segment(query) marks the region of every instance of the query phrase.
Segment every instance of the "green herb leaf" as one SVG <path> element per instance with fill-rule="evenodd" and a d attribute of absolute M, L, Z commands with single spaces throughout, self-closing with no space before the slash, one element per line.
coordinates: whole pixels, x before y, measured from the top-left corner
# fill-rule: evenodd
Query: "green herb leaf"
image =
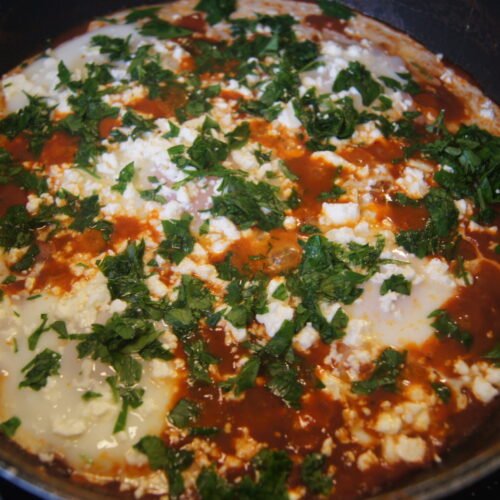
<path fill-rule="evenodd" d="M 0 424 L 0 433 L 1 433 L 10 438 L 13 437 L 17 430 L 21 424 L 21 420 L 17 417 L 11 417 L 11 418 L 1 423 Z"/>
<path fill-rule="evenodd" d="M 59 373 L 60 365 L 61 355 L 49 349 L 45 349 L 31 360 L 27 365 L 22 368 L 21 372 L 25 374 L 25 378 L 19 385 L 20 388 L 27 387 L 37 391 L 46 386 L 48 377 Z"/>
<path fill-rule="evenodd" d="M 165 258 L 170 260 L 177 264 L 178 264 L 189 254 L 193 251 L 195 240 L 190 231 L 190 225 L 193 219 L 191 215 L 184 213 L 179 220 L 168 221 L 162 221 L 163 228 L 166 238 L 166 239 L 161 242 L 158 248 L 158 254 Z"/>
<path fill-rule="evenodd" d="M 278 199 L 276 195 L 275 189 L 268 184 L 262 182 L 258 183 L 248 182 L 239 178 L 233 177 L 228 177 L 223 179 L 222 183 L 218 190 L 223 194 L 213 196 L 213 201 L 212 214 L 219 216 L 226 216 L 241 229 L 249 228 L 255 226 L 268 231 L 274 228 L 281 227 L 284 220 L 285 203 Z"/>
<path fill-rule="evenodd" d="M 405 278 L 403 274 L 394 274 L 386 279 L 385 279 L 380 288 L 380 294 L 384 295 L 391 291 L 401 294 L 406 295 L 410 295 L 412 286 L 411 282 Z"/>
<path fill-rule="evenodd" d="M 118 178 L 116 179 L 117 183 L 111 187 L 111 189 L 118 192 L 122 195 L 125 191 L 127 186 L 132 180 L 135 174 L 135 167 L 134 162 L 131 162 L 125 166 L 120 172 Z"/>
<path fill-rule="evenodd" d="M 311 453 L 306 455 L 301 466 L 301 478 L 308 490 L 313 494 L 328 495 L 333 487 L 333 478 L 323 471 L 326 464 L 326 457 L 318 453 Z"/>
<path fill-rule="evenodd" d="M 195 10 L 204 12 L 207 14 L 206 18 L 209 24 L 213 25 L 219 22 L 224 19 L 228 19 L 231 14 L 236 10 L 236 0 L 200 0 L 198 4 L 195 6 Z"/>
<path fill-rule="evenodd" d="M 103 394 L 92 391 L 86 391 L 83 395 L 82 393 L 82 398 L 84 401 L 88 401 L 102 397 L 102 395 Z"/>
<path fill-rule="evenodd" d="M 104 35 L 96 35 L 91 38 L 91 45 L 99 47 L 101 54 L 107 54 L 111 61 L 123 60 L 125 61 L 130 59 L 130 44 L 131 34 L 126 38 L 114 38 Z"/>
<path fill-rule="evenodd" d="M 318 0 L 317 2 L 324 14 L 341 19 L 348 20 L 354 16 L 354 12 L 350 8 L 335 0 Z"/>
<path fill-rule="evenodd" d="M 185 428 L 191 426 L 195 422 L 198 417 L 200 413 L 200 409 L 198 405 L 194 402 L 187 399 L 181 399 L 172 410 L 168 415 L 168 419 L 170 423 L 179 428 Z"/>
<path fill-rule="evenodd" d="M 437 309 L 427 316 L 434 319 L 431 325 L 436 331 L 436 336 L 440 339 L 450 338 L 455 340 L 462 344 L 467 349 L 471 348 L 473 341 L 473 337 L 471 333 L 460 328 L 456 322 L 452 319 L 447 311 L 441 309 Z"/>
<path fill-rule="evenodd" d="M 451 391 L 449 387 L 445 384 L 441 382 L 432 382 L 431 385 L 433 389 L 440 399 L 446 404 L 450 401 L 451 397 Z"/>
<path fill-rule="evenodd" d="M 175 499 L 184 492 L 184 481 L 181 473 L 193 463 L 193 453 L 185 450 L 175 450 L 167 447 L 159 437 L 153 436 L 145 436 L 133 447 L 148 457 L 149 464 L 152 470 L 164 470 L 167 476 L 169 485 L 169 494 Z"/>
<path fill-rule="evenodd" d="M 352 384 L 352 391 L 357 394 L 370 394 L 379 389 L 391 392 L 396 392 L 397 388 L 397 380 L 403 368 L 406 358 L 406 351 L 399 352 L 391 348 L 386 348 L 377 359 L 375 363 L 375 368 L 370 376 L 367 380 L 354 382 Z"/>
<path fill-rule="evenodd" d="M 499 343 L 495 345 L 495 347 L 482 356 L 484 357 L 482 358 L 494 361 L 496 366 L 500 366 L 500 343 Z"/>
<path fill-rule="evenodd" d="M 35 350 L 36 347 L 40 338 L 43 333 L 50 330 L 52 326 L 46 327 L 48 319 L 47 314 L 41 314 L 41 323 L 28 338 L 28 346 L 31 351 Z"/>
<path fill-rule="evenodd" d="M 364 65 L 356 61 L 352 62 L 349 62 L 348 68 L 340 71 L 333 85 L 333 91 L 336 92 L 347 90 L 352 87 L 356 88 L 362 96 L 362 101 L 364 106 L 369 106 L 377 99 L 383 90 L 382 86 L 374 80 L 371 74 Z"/>
<path fill-rule="evenodd" d="M 155 37 L 162 40 L 184 37 L 191 35 L 192 31 L 188 29 L 177 26 L 157 17 L 151 17 L 151 19 L 144 24 L 142 26 L 139 30 L 141 35 Z"/>

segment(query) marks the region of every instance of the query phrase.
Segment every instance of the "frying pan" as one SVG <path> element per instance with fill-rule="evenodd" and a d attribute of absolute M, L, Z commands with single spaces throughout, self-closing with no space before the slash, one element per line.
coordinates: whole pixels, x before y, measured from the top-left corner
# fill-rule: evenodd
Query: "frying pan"
<path fill-rule="evenodd" d="M 345 3 L 406 33 L 422 43 L 433 52 L 442 53 L 446 59 L 467 72 L 490 98 L 500 103 L 500 2 L 494 0 L 344 0 Z M 64 32 L 98 16 L 105 15 L 121 9 L 155 2 L 144 0 L 90 0 L 69 2 L 65 0 L 0 0 L 0 75 L 10 70 L 24 59 L 50 46 L 51 42 Z M 444 454 L 442 464 L 410 476 L 395 484 L 390 491 L 376 498 L 383 499 L 435 499 L 457 491 L 500 468 L 500 403 L 492 410 L 489 419 L 470 437 L 451 452 Z M 70 481 L 64 467 L 46 470 L 37 460 L 4 439 L 0 438 L 0 476 L 32 493 L 47 499 L 70 498 L 85 500 L 116 497 L 117 488 L 99 489 Z"/>

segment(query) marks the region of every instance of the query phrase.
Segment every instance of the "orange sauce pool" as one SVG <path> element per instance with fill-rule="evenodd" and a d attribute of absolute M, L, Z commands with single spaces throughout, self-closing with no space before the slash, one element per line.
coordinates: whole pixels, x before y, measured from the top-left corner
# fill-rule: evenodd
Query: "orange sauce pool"
<path fill-rule="evenodd" d="M 44 145 L 40 157 L 41 162 L 46 165 L 68 163 L 73 163 L 79 144 L 79 139 L 64 132 L 55 132 Z"/>
<path fill-rule="evenodd" d="M 265 232 L 254 228 L 250 236 L 242 238 L 234 243 L 229 250 L 232 255 L 232 264 L 241 270 L 245 271 L 249 270 L 253 274 L 259 272 L 263 272 L 271 276 L 282 274 L 296 267 L 300 262 L 302 253 L 302 249 L 298 242 L 298 234 L 294 231 L 288 231 L 284 229 L 275 229 L 269 232 Z"/>
<path fill-rule="evenodd" d="M 13 206 L 20 205 L 25 205 L 28 199 L 26 191 L 15 184 L 10 183 L 6 184 L 0 185 L 0 217 L 4 216 L 9 208 Z"/>
<path fill-rule="evenodd" d="M 444 110 L 446 122 L 458 122 L 462 121 L 467 117 L 463 100 L 451 92 L 446 87 L 442 86 L 433 87 L 428 89 L 424 89 L 424 91 L 413 96 L 413 98 L 417 105 L 417 107 L 423 114 L 430 113 L 435 119 L 441 110 Z"/>
<path fill-rule="evenodd" d="M 137 100 L 128 105 L 132 109 L 151 116 L 154 118 L 170 118 L 175 116 L 175 110 L 180 107 L 185 103 L 187 98 L 183 90 L 178 87 L 173 86 L 163 91 L 161 97 L 152 99 L 147 97 Z"/>

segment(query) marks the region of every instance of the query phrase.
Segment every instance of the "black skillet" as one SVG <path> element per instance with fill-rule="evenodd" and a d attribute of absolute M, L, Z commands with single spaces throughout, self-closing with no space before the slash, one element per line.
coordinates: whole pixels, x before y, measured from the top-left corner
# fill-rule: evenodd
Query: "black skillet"
<path fill-rule="evenodd" d="M 500 0 L 344 0 L 345 3 L 410 35 L 434 52 L 443 54 L 447 60 L 469 73 L 484 92 L 498 103 L 500 98 Z M 0 0 L 0 74 L 5 73 L 26 58 L 46 49 L 59 35 L 92 19 L 124 8 L 159 2 L 137 0 Z M 379 497 L 392 500 L 412 498 L 427 499 L 440 498 L 457 491 L 500 468 L 500 406 L 497 405 L 490 418 L 475 434 L 450 453 L 444 455 L 442 464 L 409 477 L 394 486 L 391 491 Z M 83 486 L 70 481 L 64 469 L 48 472 L 34 459 L 12 444 L 0 439 L 0 477 L 44 499 L 63 498 L 87 499 L 112 498 L 117 496 L 116 489 L 100 490 L 88 485 Z"/>

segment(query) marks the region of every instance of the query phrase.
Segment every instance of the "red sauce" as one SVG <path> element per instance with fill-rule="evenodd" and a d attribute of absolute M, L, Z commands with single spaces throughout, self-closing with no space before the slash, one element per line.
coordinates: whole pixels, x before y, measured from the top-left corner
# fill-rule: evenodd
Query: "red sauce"
<path fill-rule="evenodd" d="M 302 250 L 298 242 L 297 232 L 293 231 L 287 231 L 283 229 L 275 229 L 269 232 L 266 232 L 255 229 L 249 237 L 242 238 L 234 243 L 229 250 L 232 254 L 232 264 L 243 270 L 249 269 L 252 273 L 261 272 L 271 275 L 275 275 L 282 274 L 296 267 L 301 261 Z"/>
<path fill-rule="evenodd" d="M 52 248 L 56 252 L 61 252 L 65 258 L 69 258 L 74 255 L 82 253 L 96 256 L 105 251 L 108 246 L 102 235 L 101 231 L 93 229 L 87 229 L 82 233 L 69 233 L 58 235 L 52 239 L 50 243 Z"/>
<path fill-rule="evenodd" d="M 435 120 L 441 110 L 445 110 L 445 118 L 447 122 L 458 122 L 463 121 L 466 117 L 465 107 L 463 101 L 457 96 L 451 92 L 445 87 L 441 85 L 441 86 L 429 88 L 420 93 L 413 96 L 413 98 L 419 110 L 424 114 L 430 113 Z"/>
<path fill-rule="evenodd" d="M 162 94 L 161 98 L 149 99 L 151 98 L 143 98 L 130 104 L 129 107 L 135 110 L 145 114 L 151 115 L 155 118 L 169 118 L 175 116 L 175 110 L 183 105 L 186 101 L 186 95 L 182 89 L 175 86 L 165 90 Z"/>
<path fill-rule="evenodd" d="M 419 229 L 423 229 L 429 217 L 429 212 L 425 207 L 421 206 L 417 207 L 407 206 L 402 206 L 399 204 L 391 202 L 381 206 L 377 206 L 377 212 L 380 219 L 388 217 L 393 222 L 395 231 L 407 230 L 411 229 L 415 230 Z"/>
<path fill-rule="evenodd" d="M 113 220 L 114 227 L 111 239 L 111 244 L 115 245 L 123 241 L 139 239 L 140 234 L 147 229 L 147 225 L 135 217 L 123 216 L 118 216 Z"/>
<path fill-rule="evenodd" d="M 115 128 L 120 126 L 122 121 L 118 118 L 111 117 L 107 117 L 107 118 L 102 119 L 99 124 L 99 136 L 104 139 L 108 137 L 111 131 Z"/>
<path fill-rule="evenodd" d="M 184 16 L 179 19 L 175 22 L 176 25 L 194 31 L 194 32 L 205 33 L 207 29 L 207 25 L 205 21 L 203 16 L 199 13 L 195 13 L 193 14 Z"/>
<path fill-rule="evenodd" d="M 14 282 L 6 284 L 2 284 L 0 288 L 4 291 L 3 292 L 11 296 L 16 295 L 23 291 L 25 286 L 25 280 L 23 279 L 19 279 Z"/>
<path fill-rule="evenodd" d="M 4 216 L 9 208 L 16 205 L 25 205 L 28 199 L 26 191 L 18 186 L 14 184 L 5 184 L 0 186 L 0 217 Z"/>
<path fill-rule="evenodd" d="M 397 139 L 390 139 L 382 138 L 368 145 L 354 146 L 349 146 L 339 151 L 339 155 L 354 165 L 374 167 L 382 163 L 386 165 L 395 178 L 400 176 L 401 164 L 393 162 L 403 157 L 403 153 L 406 143 Z"/>
<path fill-rule="evenodd" d="M 72 272 L 69 264 L 57 260 L 50 256 L 44 263 L 42 268 L 36 277 L 33 289 L 39 291 L 41 291 L 49 287 L 52 288 L 58 288 L 65 292 L 69 292 L 77 278 Z"/>
<path fill-rule="evenodd" d="M 306 16 L 305 21 L 306 24 L 319 31 L 328 30 L 336 31 L 343 34 L 348 22 L 344 20 L 321 14 L 323 15 L 310 15 Z"/>
<path fill-rule="evenodd" d="M 40 161 L 46 165 L 68 163 L 73 163 L 76 153 L 78 149 L 79 139 L 64 132 L 55 132 L 44 144 L 40 157 Z"/>
<path fill-rule="evenodd" d="M 21 162 L 26 161 L 32 161 L 35 159 L 33 154 L 29 148 L 29 143 L 28 139 L 26 135 L 22 133 L 10 141 L 6 138 L 0 136 L 0 145 L 6 149 L 11 155 L 14 159 Z"/>
<path fill-rule="evenodd" d="M 298 137 L 291 135 L 284 130 L 274 131 L 268 123 L 259 120 L 251 121 L 251 133 L 252 139 L 260 143 L 266 148 L 272 149 L 278 157 L 284 160 L 290 171 L 299 178 L 298 183 L 299 194 L 301 199 L 301 205 L 293 214 L 303 222 L 314 223 L 316 216 L 320 212 L 322 202 L 317 199 L 319 194 L 331 189 L 337 171 L 336 167 L 319 158 L 314 158 Z"/>
<path fill-rule="evenodd" d="M 234 100 L 238 101 L 238 100 L 243 98 L 242 94 L 236 91 L 225 89 L 223 89 L 219 95 L 222 99 L 227 100 Z"/>

